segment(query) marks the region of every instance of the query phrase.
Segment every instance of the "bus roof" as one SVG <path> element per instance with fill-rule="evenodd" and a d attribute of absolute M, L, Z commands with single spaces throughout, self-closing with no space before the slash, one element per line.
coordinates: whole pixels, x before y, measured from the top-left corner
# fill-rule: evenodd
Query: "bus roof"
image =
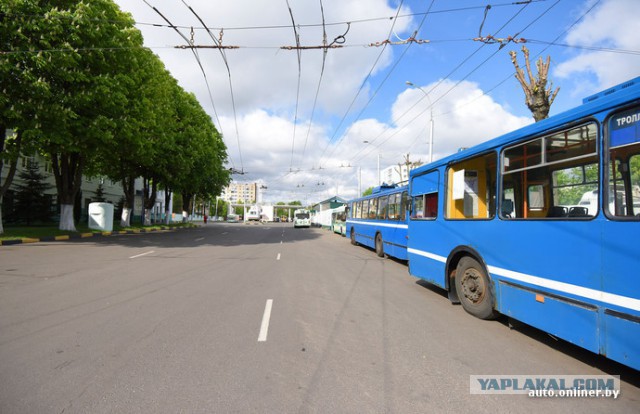
<path fill-rule="evenodd" d="M 536 122 L 493 139 L 488 140 L 475 146 L 463 150 L 410 171 L 410 176 L 412 177 L 439 166 L 475 155 L 496 147 L 519 141 L 527 137 L 533 137 L 595 114 L 628 101 L 640 100 L 640 76 L 598 93 L 585 98 L 582 105 L 540 121 Z"/>

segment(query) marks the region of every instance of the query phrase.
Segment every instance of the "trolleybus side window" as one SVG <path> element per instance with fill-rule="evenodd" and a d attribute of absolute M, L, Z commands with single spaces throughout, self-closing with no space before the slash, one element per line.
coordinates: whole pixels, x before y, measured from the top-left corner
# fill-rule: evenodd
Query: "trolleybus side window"
<path fill-rule="evenodd" d="M 505 149 L 502 154 L 502 188 L 500 213 L 502 218 L 536 219 L 549 218 L 553 219 L 562 218 L 569 219 L 593 217 L 597 214 L 599 202 L 598 198 L 599 170 L 597 147 L 597 125 L 592 122 L 546 136 L 533 139 L 523 144 L 514 145 Z"/>
<path fill-rule="evenodd" d="M 412 219 L 420 219 L 425 217 L 424 214 L 424 195 L 420 195 L 412 197 L 412 201 L 411 216 Z"/>
<path fill-rule="evenodd" d="M 389 196 L 389 201 L 388 212 L 387 212 L 389 220 L 398 220 L 399 218 L 399 214 L 400 194 L 394 194 Z"/>
<path fill-rule="evenodd" d="M 406 219 L 406 213 L 408 209 L 409 203 L 409 198 L 408 193 L 409 192 L 405 191 L 402 193 L 400 205 L 400 215 L 399 220 L 401 221 L 405 221 Z"/>
<path fill-rule="evenodd" d="M 401 197 L 400 193 L 396 193 L 389 196 L 388 210 L 387 214 L 389 220 L 398 220 L 399 218 L 400 203 Z"/>
<path fill-rule="evenodd" d="M 617 114 L 610 119 L 608 127 L 609 151 L 608 189 L 605 193 L 607 197 L 607 214 L 618 219 L 640 219 L 640 107 L 635 107 Z"/>
<path fill-rule="evenodd" d="M 489 219 L 495 216 L 495 195 L 496 159 L 496 153 L 490 153 L 452 164 L 447 171 L 447 193 L 445 215 L 448 219 Z"/>
<path fill-rule="evenodd" d="M 373 199 L 369 199 L 369 205 L 368 214 L 366 218 L 371 219 L 375 219 L 377 214 L 377 209 L 378 199 L 376 198 L 371 198 Z"/>
<path fill-rule="evenodd" d="M 380 220 L 386 220 L 387 208 L 389 201 L 389 197 L 387 196 L 382 196 L 378 198 L 378 205 L 377 216 L 376 218 Z"/>
<path fill-rule="evenodd" d="M 411 219 L 433 219 L 437 218 L 437 211 L 438 195 L 437 191 L 432 193 L 419 195 L 412 197 L 412 212 Z"/>

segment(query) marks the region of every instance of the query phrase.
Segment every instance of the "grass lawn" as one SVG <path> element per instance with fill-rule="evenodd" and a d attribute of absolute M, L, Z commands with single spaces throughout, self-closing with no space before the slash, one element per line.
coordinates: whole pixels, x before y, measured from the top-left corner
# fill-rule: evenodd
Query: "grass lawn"
<path fill-rule="evenodd" d="M 28 227 L 24 226 L 4 226 L 4 233 L 0 234 L 0 240 L 10 240 L 27 238 L 34 239 L 51 236 L 58 236 L 71 235 L 83 233 L 101 233 L 103 231 L 91 229 L 86 225 L 76 225 L 77 232 L 63 231 L 58 229 L 58 224 L 50 224 L 52 225 L 32 226 Z M 149 231 L 158 230 L 169 227 L 173 228 L 192 227 L 196 225 L 189 223 L 173 223 L 168 225 L 159 224 L 149 226 L 135 225 L 124 228 L 114 224 L 113 233 L 120 231 L 131 231 L 142 230 Z"/>

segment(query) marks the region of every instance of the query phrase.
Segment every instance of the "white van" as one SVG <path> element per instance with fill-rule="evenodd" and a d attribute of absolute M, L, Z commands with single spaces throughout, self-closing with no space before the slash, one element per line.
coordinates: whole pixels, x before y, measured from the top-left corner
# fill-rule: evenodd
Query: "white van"
<path fill-rule="evenodd" d="M 246 215 L 246 220 L 249 221 L 259 221 L 261 217 L 261 210 L 259 206 L 255 205 L 253 207 L 252 205 Z"/>

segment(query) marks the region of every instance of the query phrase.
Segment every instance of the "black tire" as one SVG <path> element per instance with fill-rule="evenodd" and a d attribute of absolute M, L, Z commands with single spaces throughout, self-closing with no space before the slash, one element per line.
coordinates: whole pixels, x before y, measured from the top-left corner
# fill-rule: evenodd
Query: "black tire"
<path fill-rule="evenodd" d="M 457 266 L 455 278 L 455 284 L 458 297 L 465 311 L 481 319 L 494 319 L 498 316 L 498 312 L 494 308 L 495 301 L 490 280 L 483 266 L 476 260 L 468 256 L 461 259 Z"/>
<path fill-rule="evenodd" d="M 382 237 L 380 233 L 377 233 L 375 239 L 375 249 L 376 253 L 379 257 L 383 257 L 385 256 L 384 251 L 384 249 Z"/>
<path fill-rule="evenodd" d="M 350 236 L 351 244 L 355 246 L 358 245 L 358 244 L 355 238 L 355 232 L 353 228 L 352 228 L 350 232 Z"/>

